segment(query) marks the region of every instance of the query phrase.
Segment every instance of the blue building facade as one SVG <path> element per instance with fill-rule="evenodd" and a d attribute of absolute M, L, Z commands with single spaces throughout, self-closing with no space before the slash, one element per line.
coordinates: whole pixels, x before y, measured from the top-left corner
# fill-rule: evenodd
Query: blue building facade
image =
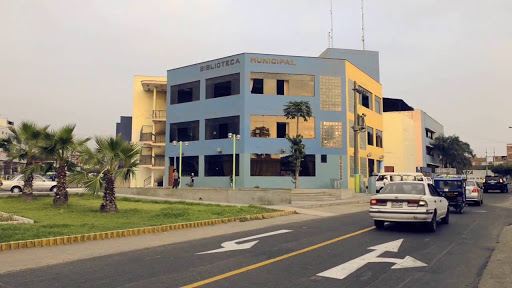
<path fill-rule="evenodd" d="M 234 141 L 236 146 L 236 186 L 246 188 L 293 188 L 293 184 L 287 158 L 290 143 L 283 137 L 287 134 L 296 135 L 296 120 L 288 120 L 283 117 L 283 108 L 290 101 L 309 101 L 314 115 L 308 122 L 300 121 L 299 132 L 305 137 L 306 154 L 301 171 L 300 188 L 332 188 L 335 180 L 341 188 L 349 187 L 350 177 L 348 140 L 349 116 L 347 95 L 352 95 L 346 72 L 349 61 L 341 59 L 243 53 L 167 71 L 167 107 L 165 158 L 166 163 L 164 187 L 172 183 L 172 171 L 179 168 L 179 146 L 172 143 L 183 141 L 182 168 L 183 183 L 188 183 L 187 177 L 194 173 L 196 187 L 230 187 L 232 169 Z M 228 133 L 241 136 L 239 140 L 228 139 Z M 368 81 L 378 82 L 365 74 Z"/>

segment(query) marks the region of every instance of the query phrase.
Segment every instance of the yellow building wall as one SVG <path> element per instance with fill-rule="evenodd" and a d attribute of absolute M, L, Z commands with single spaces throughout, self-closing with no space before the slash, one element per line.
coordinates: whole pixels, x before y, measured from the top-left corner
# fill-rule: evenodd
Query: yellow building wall
<path fill-rule="evenodd" d="M 345 125 L 347 133 L 345 133 L 348 141 L 347 143 L 350 143 L 349 135 L 348 131 L 352 129 L 350 126 L 350 120 L 354 120 L 354 114 L 350 112 L 348 105 L 349 105 L 349 98 L 352 87 L 349 87 L 349 80 L 356 81 L 358 85 L 362 86 L 369 91 L 375 96 L 377 96 L 382 99 L 383 96 L 382 91 L 382 85 L 378 82 L 366 74 L 354 65 L 347 61 L 345 61 L 346 73 L 346 80 L 345 87 L 347 87 L 346 95 L 348 95 L 345 100 L 346 102 L 348 118 Z M 375 130 L 379 130 L 383 131 L 383 139 L 387 138 L 383 123 L 383 115 L 362 106 L 358 102 L 358 114 L 366 113 L 366 124 L 374 129 L 374 144 L 376 144 L 375 139 Z M 377 161 L 384 156 L 384 149 L 375 146 L 366 145 L 366 150 L 359 150 L 359 157 L 370 158 L 375 160 L 375 169 L 378 169 Z M 348 167 L 350 176 L 350 168 L 353 164 L 350 160 L 350 156 L 354 156 L 354 148 L 351 148 L 348 144 L 348 156 L 347 161 L 349 162 Z M 349 189 L 354 189 L 354 178 L 350 177 L 349 184 Z M 372 107 L 375 108 L 375 97 L 372 97 Z M 361 180 L 368 184 L 368 179 L 361 176 Z M 383 108 L 383 102 L 381 99 L 381 111 Z M 371 152 L 371 157 L 366 156 Z M 377 173 L 383 171 L 376 171 Z M 360 173 L 362 175 L 361 170 Z"/>
<path fill-rule="evenodd" d="M 154 126 L 152 119 L 153 114 L 153 110 L 166 110 L 166 99 L 165 92 L 157 92 L 156 102 L 154 99 L 153 91 L 145 91 L 142 85 L 142 81 L 146 80 L 167 81 L 166 77 L 148 76 L 135 76 L 133 84 L 133 102 L 132 125 L 132 142 L 139 142 L 141 129 L 143 125 Z M 137 169 L 135 178 L 131 178 L 130 187 L 144 187 L 144 180 L 152 175 L 154 169 L 143 167 Z"/>
<path fill-rule="evenodd" d="M 384 162 L 385 166 L 393 166 L 395 172 L 415 172 L 416 165 L 415 124 L 412 112 L 387 112 L 383 114 L 384 129 L 386 133 L 385 137 L 383 137 L 384 155 L 385 155 Z"/>
<path fill-rule="evenodd" d="M 412 116 L 414 121 L 415 131 L 415 151 L 416 155 L 415 162 L 416 167 L 422 167 L 423 165 L 423 143 L 422 139 L 423 137 L 423 133 L 425 133 L 422 128 L 422 111 L 420 110 L 415 110 L 413 111 L 412 112 Z"/>

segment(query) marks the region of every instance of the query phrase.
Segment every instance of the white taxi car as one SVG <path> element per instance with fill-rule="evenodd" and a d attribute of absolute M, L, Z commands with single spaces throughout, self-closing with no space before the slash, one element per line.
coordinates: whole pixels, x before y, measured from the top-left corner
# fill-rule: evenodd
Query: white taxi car
<path fill-rule="evenodd" d="M 45 192 L 49 191 L 54 193 L 57 189 L 57 182 L 46 179 L 38 175 L 34 175 L 33 187 L 33 191 Z M 1 187 L 0 185 L 0 190 L 6 191 L 10 191 L 12 193 L 20 193 L 23 191 L 24 177 L 23 175 L 19 175 L 9 180 L 3 180 Z"/>
<path fill-rule="evenodd" d="M 421 222 L 425 223 L 429 231 L 435 232 L 437 228 L 437 223 L 440 219 L 444 224 L 449 224 L 449 209 L 447 200 L 443 197 L 442 193 L 438 192 L 434 186 L 425 182 L 413 181 L 405 181 L 401 182 L 392 182 L 383 187 L 379 194 L 371 198 L 369 213 L 377 229 L 383 229 L 385 222 Z"/>

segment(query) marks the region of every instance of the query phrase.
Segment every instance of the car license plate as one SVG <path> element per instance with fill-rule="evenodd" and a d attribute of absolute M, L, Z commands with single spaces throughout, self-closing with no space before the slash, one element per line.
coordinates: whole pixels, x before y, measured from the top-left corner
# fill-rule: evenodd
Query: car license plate
<path fill-rule="evenodd" d="M 401 202 L 392 202 L 391 205 L 392 208 L 401 208 L 403 207 L 403 203 Z"/>

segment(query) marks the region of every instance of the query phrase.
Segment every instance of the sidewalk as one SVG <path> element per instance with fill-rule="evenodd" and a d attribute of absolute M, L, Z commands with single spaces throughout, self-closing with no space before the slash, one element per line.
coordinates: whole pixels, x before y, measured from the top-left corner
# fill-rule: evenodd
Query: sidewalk
<path fill-rule="evenodd" d="M 512 226 L 506 226 L 503 230 L 500 236 L 498 245 L 492 254 L 478 286 L 480 288 L 494 288 L 511 287 L 512 279 L 512 250 L 509 248 L 512 247 Z"/>

